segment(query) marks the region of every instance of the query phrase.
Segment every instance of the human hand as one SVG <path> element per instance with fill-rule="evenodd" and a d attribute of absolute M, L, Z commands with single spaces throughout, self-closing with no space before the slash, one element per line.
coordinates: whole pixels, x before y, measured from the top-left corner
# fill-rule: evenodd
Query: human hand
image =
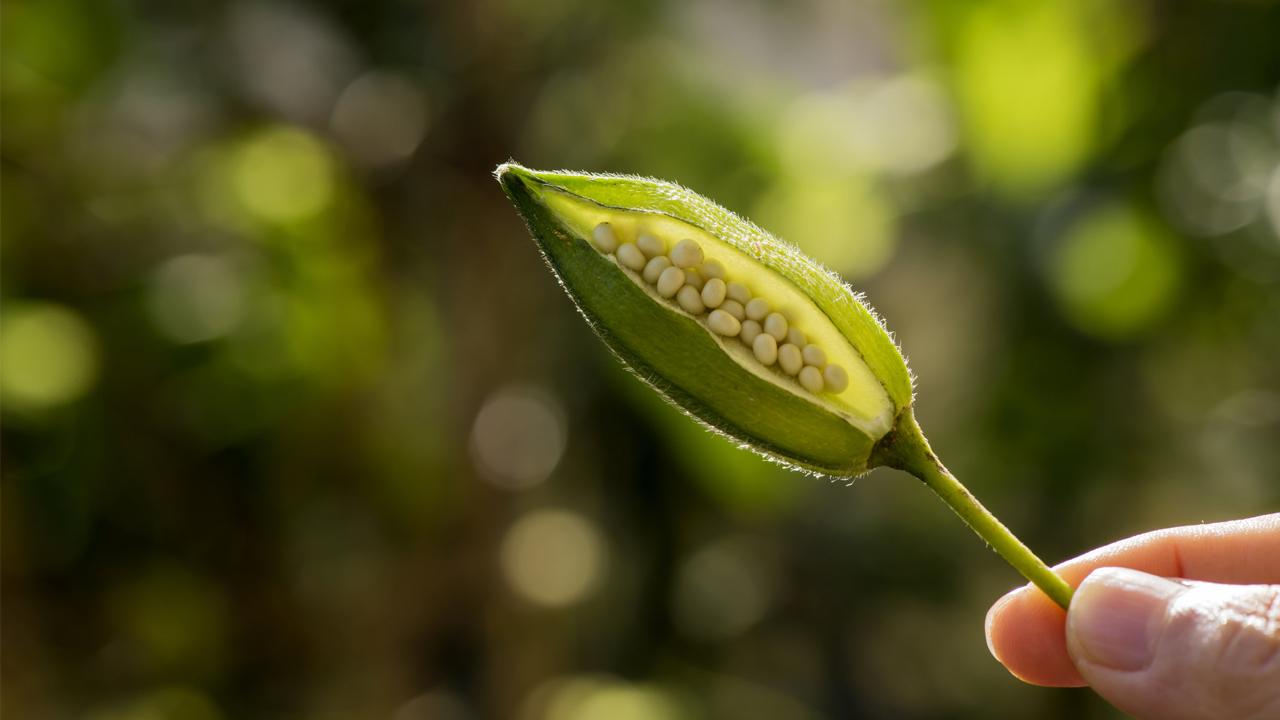
<path fill-rule="evenodd" d="M 1033 586 L 1020 587 L 1001 598 L 987 614 L 986 635 L 990 651 L 1015 676 L 1031 684 L 1062 687 L 1089 686 L 1119 708 L 1141 719 L 1280 719 L 1280 517 L 1280 513 L 1250 519 L 1156 531 L 1103 547 L 1054 568 L 1077 590 L 1067 613 Z"/>

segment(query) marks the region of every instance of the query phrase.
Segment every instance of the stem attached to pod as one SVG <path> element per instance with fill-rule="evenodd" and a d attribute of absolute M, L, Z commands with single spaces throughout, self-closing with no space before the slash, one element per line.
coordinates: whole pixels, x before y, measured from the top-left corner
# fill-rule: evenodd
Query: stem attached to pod
<path fill-rule="evenodd" d="M 893 431 L 882 440 L 876 452 L 878 463 L 910 473 L 925 483 L 988 544 L 1027 579 L 1065 610 L 1069 605 L 1074 590 L 1055 573 L 988 510 L 950 473 L 933 452 L 909 408 L 901 414 Z"/>

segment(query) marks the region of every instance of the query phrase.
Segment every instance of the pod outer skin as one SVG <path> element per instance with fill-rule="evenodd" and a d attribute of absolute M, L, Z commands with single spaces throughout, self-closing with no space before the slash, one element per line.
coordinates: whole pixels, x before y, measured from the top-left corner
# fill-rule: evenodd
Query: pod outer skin
<path fill-rule="evenodd" d="M 540 199 L 544 192 L 564 191 L 588 201 L 626 211 L 661 212 L 693 224 L 723 239 L 725 217 L 718 218 L 719 230 L 687 207 L 671 207 L 672 198 L 663 188 L 678 189 L 711 206 L 700 210 L 717 211 L 766 238 L 772 237 L 707 200 L 677 186 L 637 178 L 605 177 L 535 172 L 507 163 L 494 173 L 527 224 L 547 264 L 597 335 L 635 374 L 687 414 L 714 431 L 775 461 L 817 474 L 851 478 L 868 470 L 868 459 L 879 437 L 872 437 L 836 413 L 761 378 L 737 364 L 696 320 L 651 298 L 609 258 L 572 233 Z M 908 407 L 910 400 L 910 380 L 900 356 L 881 326 L 841 282 L 849 301 L 856 305 L 897 358 Z M 618 199 L 647 193 L 654 202 L 607 205 L 600 194 Z M 897 408 L 902 388 L 885 387 Z M 594 187 L 603 179 L 622 186 Z M 594 190 L 592 198 L 582 192 L 584 186 Z"/>

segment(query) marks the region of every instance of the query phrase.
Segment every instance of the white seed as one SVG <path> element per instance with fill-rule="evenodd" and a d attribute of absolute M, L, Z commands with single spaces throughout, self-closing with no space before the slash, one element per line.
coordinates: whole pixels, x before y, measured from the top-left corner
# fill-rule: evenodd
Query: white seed
<path fill-rule="evenodd" d="M 788 322 L 784 316 L 775 312 L 767 316 L 762 326 L 764 331 L 774 337 L 776 341 L 781 342 L 786 339 L 788 332 Z"/>
<path fill-rule="evenodd" d="M 699 272 L 696 268 L 689 268 L 685 270 L 686 276 L 686 284 L 693 287 L 699 291 L 704 287 L 705 281 L 704 277 Z"/>
<path fill-rule="evenodd" d="M 726 286 L 723 280 L 718 278 L 713 278 L 705 282 L 702 290 L 701 297 L 704 304 L 710 308 L 717 308 L 724 302 L 726 295 Z"/>
<path fill-rule="evenodd" d="M 708 318 L 708 326 L 716 333 L 724 336 L 731 337 L 738 335 L 741 329 L 741 324 L 738 319 L 721 309 L 716 309 L 711 312 Z"/>
<path fill-rule="evenodd" d="M 778 348 L 777 343 L 773 336 L 767 333 L 761 333 L 754 340 L 752 344 L 753 354 L 759 362 L 766 366 L 771 366 L 778 360 Z"/>
<path fill-rule="evenodd" d="M 781 346 L 778 351 L 778 358 L 780 366 L 788 375 L 795 375 L 801 370 L 804 365 L 800 348 L 795 345 L 790 343 L 786 343 Z"/>
<path fill-rule="evenodd" d="M 720 308 L 740 321 L 745 320 L 745 312 L 743 307 L 737 300 L 726 300 L 721 304 Z"/>
<path fill-rule="evenodd" d="M 666 243 L 661 239 L 652 235 L 642 234 L 637 237 L 636 243 L 637 247 L 649 258 L 653 258 L 664 255 L 666 251 Z"/>
<path fill-rule="evenodd" d="M 634 243 L 625 243 L 618 247 L 616 254 L 619 262 L 624 266 L 634 271 L 639 272 L 644 268 L 646 261 L 644 254 L 638 249 Z"/>
<path fill-rule="evenodd" d="M 806 364 L 821 369 L 827 364 L 827 359 L 824 351 L 819 346 L 812 344 L 804 346 L 802 353 L 803 358 Z"/>
<path fill-rule="evenodd" d="M 744 305 L 751 300 L 751 294 L 748 288 L 741 283 L 735 282 L 729 282 L 727 285 L 727 294 L 729 298 L 738 302 Z"/>
<path fill-rule="evenodd" d="M 804 333 L 797 328 L 791 327 L 787 334 L 787 342 L 798 347 L 804 347 L 807 343 L 807 339 Z"/>
<path fill-rule="evenodd" d="M 670 260 L 664 256 L 657 256 L 649 260 L 641 273 L 644 280 L 650 284 L 655 284 L 662 273 L 671 266 Z"/>
<path fill-rule="evenodd" d="M 849 381 L 847 373 L 840 365 L 834 364 L 828 364 L 823 370 L 823 374 L 827 388 L 830 392 L 838 394 L 844 391 L 848 386 Z"/>
<path fill-rule="evenodd" d="M 684 284 L 685 274 L 683 270 L 677 267 L 667 267 L 660 275 L 656 284 L 656 290 L 661 297 L 670 298 L 674 296 Z"/>
<path fill-rule="evenodd" d="M 703 275 L 707 278 L 716 278 L 723 279 L 725 276 L 725 271 L 723 266 L 719 261 L 712 259 L 708 259 L 701 265 L 700 269 Z"/>
<path fill-rule="evenodd" d="M 618 242 L 617 237 L 610 223 L 606 222 L 601 222 L 593 229 L 592 236 L 593 243 L 601 252 L 608 253 L 612 253 L 618 248 Z"/>
<path fill-rule="evenodd" d="M 749 319 L 742 322 L 740 336 L 743 342 L 749 345 L 753 343 L 756 337 L 760 335 L 762 331 L 759 323 L 754 320 Z"/>
<path fill-rule="evenodd" d="M 799 373 L 798 378 L 801 385 L 807 390 L 813 393 L 818 393 L 822 391 L 824 386 L 823 375 L 819 369 L 810 365 L 806 365 Z"/>
<path fill-rule="evenodd" d="M 674 265 L 681 268 L 693 267 L 703 263 L 704 257 L 703 251 L 700 245 L 695 241 L 691 239 L 684 239 L 677 243 L 670 253 L 670 257 Z"/>
<path fill-rule="evenodd" d="M 770 312 L 771 308 L 769 302 L 763 298 L 755 297 L 745 304 L 745 311 L 748 318 L 757 321 L 762 321 Z"/>
<path fill-rule="evenodd" d="M 678 290 L 676 298 L 678 303 L 685 311 L 695 315 L 699 315 L 705 312 L 705 306 L 702 301 L 699 293 L 696 289 L 689 285 L 685 285 Z"/>

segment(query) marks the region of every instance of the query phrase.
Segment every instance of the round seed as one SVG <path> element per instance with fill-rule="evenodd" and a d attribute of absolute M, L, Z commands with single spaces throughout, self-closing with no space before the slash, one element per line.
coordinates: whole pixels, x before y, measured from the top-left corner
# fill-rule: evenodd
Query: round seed
<path fill-rule="evenodd" d="M 731 337 L 738 335 L 741 329 L 741 324 L 738 319 L 721 309 L 716 309 L 711 312 L 708 318 L 708 325 L 712 331 L 720 335 Z"/>
<path fill-rule="evenodd" d="M 691 239 L 684 239 L 677 243 L 670 253 L 670 257 L 674 265 L 681 268 L 687 268 L 702 264 L 704 257 L 703 251 L 700 245 L 695 241 Z"/>
<path fill-rule="evenodd" d="M 649 258 L 654 258 L 665 254 L 666 250 L 666 243 L 662 240 L 652 235 L 642 234 L 636 240 L 637 247 Z"/>
<path fill-rule="evenodd" d="M 770 312 L 771 308 L 769 302 L 763 298 L 758 297 L 752 299 L 745 304 L 745 311 L 748 318 L 757 321 L 762 321 Z"/>
<path fill-rule="evenodd" d="M 726 295 L 726 286 L 723 280 L 718 278 L 712 278 L 705 283 L 702 289 L 701 297 L 704 304 L 710 308 L 717 308 L 724 302 Z"/>
<path fill-rule="evenodd" d="M 820 370 L 810 365 L 806 365 L 799 373 L 798 378 L 801 385 L 807 390 L 813 393 L 818 393 L 822 391 L 824 386 L 823 376 Z"/>
<path fill-rule="evenodd" d="M 740 336 L 743 342 L 749 345 L 753 343 L 756 337 L 760 335 L 762 331 L 760 325 L 757 321 L 748 319 L 742 322 Z"/>
<path fill-rule="evenodd" d="M 781 346 L 778 351 L 778 358 L 779 364 L 783 371 L 790 375 L 794 375 L 798 374 L 804 365 L 800 349 L 795 344 L 787 343 Z"/>
<path fill-rule="evenodd" d="M 638 249 L 634 243 L 624 243 L 618 247 L 616 254 L 619 262 L 624 266 L 634 271 L 639 272 L 642 270 L 647 262 L 643 253 Z"/>
<path fill-rule="evenodd" d="M 738 302 L 744 305 L 751 300 L 751 294 L 748 288 L 741 283 L 735 282 L 729 282 L 727 285 L 727 294 L 729 298 Z"/>
<path fill-rule="evenodd" d="M 827 388 L 831 393 L 842 393 L 848 386 L 849 380 L 846 372 L 840 365 L 834 364 L 828 364 L 823 370 L 823 374 Z"/>
<path fill-rule="evenodd" d="M 650 284 L 655 284 L 663 271 L 671 267 L 671 262 L 666 256 L 657 256 L 649 260 L 642 271 L 642 276 L 645 281 Z"/>
<path fill-rule="evenodd" d="M 743 307 L 737 300 L 726 300 L 721 304 L 720 308 L 740 321 L 745 319 L 745 312 Z"/>
<path fill-rule="evenodd" d="M 702 274 L 707 278 L 716 278 L 723 279 L 725 276 L 725 271 L 723 266 L 719 261 L 712 259 L 707 259 L 700 267 Z"/>
<path fill-rule="evenodd" d="M 804 347 L 807 343 L 807 339 L 804 333 L 797 328 L 791 327 L 787 334 L 787 342 L 798 347 Z"/>
<path fill-rule="evenodd" d="M 610 223 L 606 222 L 601 222 L 593 229 L 592 236 L 593 243 L 601 252 L 608 253 L 614 252 L 618 246 L 618 241 L 615 233 Z"/>
<path fill-rule="evenodd" d="M 693 287 L 689 285 L 685 285 L 678 290 L 676 298 L 680 306 L 687 312 L 691 314 L 698 315 L 704 312 L 706 308 L 701 299 L 699 292 Z"/>
<path fill-rule="evenodd" d="M 773 336 L 767 333 L 761 333 L 754 340 L 752 344 L 753 354 L 759 362 L 766 366 L 771 366 L 778 360 L 778 348 L 777 343 Z"/>
<path fill-rule="evenodd" d="M 661 297 L 668 298 L 673 297 L 684 284 L 685 274 L 683 270 L 677 267 L 667 267 L 660 275 L 656 284 L 656 290 Z"/>
<path fill-rule="evenodd" d="M 802 353 L 803 358 L 806 364 L 821 369 L 827 364 L 827 359 L 824 351 L 819 346 L 812 344 L 804 346 Z"/>
<path fill-rule="evenodd" d="M 788 322 L 782 314 L 774 312 L 767 316 L 763 324 L 764 331 L 774 337 L 776 341 L 781 342 L 785 340 L 788 334 Z"/>
<path fill-rule="evenodd" d="M 699 291 L 704 287 L 705 281 L 704 277 L 699 272 L 696 268 L 689 268 L 685 270 L 686 276 L 685 282 Z"/>

